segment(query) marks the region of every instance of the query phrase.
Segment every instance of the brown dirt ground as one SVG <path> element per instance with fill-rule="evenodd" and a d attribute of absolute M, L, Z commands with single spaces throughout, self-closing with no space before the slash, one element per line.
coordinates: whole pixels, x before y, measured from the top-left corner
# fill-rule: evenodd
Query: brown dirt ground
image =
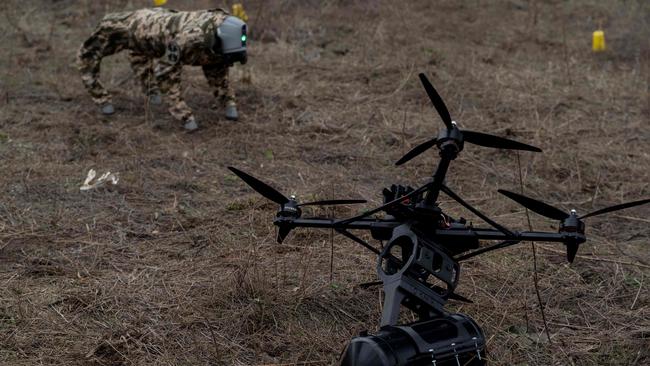
<path fill-rule="evenodd" d="M 226 169 L 229 164 L 239 167 L 304 198 L 362 197 L 379 204 L 381 188 L 392 183 L 418 184 L 432 171 L 437 156 L 431 152 L 398 169 L 391 164 L 407 150 L 437 132 L 441 124 L 417 80 L 417 72 L 427 72 L 461 126 L 511 137 L 542 147 L 544 154 L 520 154 L 526 193 L 562 207 L 587 210 L 650 196 L 650 4 L 646 1 L 406 1 L 245 1 L 253 33 L 249 64 L 233 71 L 242 120 L 231 124 L 210 107 L 210 93 L 198 70 L 186 69 L 186 98 L 206 128 L 200 133 L 186 136 L 163 108 L 148 108 L 135 85 L 124 54 L 105 60 L 102 76 L 116 98 L 117 115 L 101 118 L 83 89 L 73 61 L 78 46 L 105 12 L 147 6 L 149 1 L 10 0 L 1 2 L 0 32 L 0 363 L 7 365 L 60 364 L 134 365 L 153 364 L 275 365 L 325 365 L 334 363 L 345 342 L 361 329 L 376 329 L 381 303 L 380 289 L 361 290 L 357 284 L 376 279 L 374 257 L 347 239 L 314 230 L 296 230 L 283 245 L 275 244 L 272 220 L 276 207 L 250 190 Z M 540 306 L 534 293 L 531 246 L 527 243 L 465 263 L 459 292 L 476 303 L 449 307 L 473 316 L 486 331 L 492 364 L 567 365 L 650 364 L 650 211 L 648 206 L 588 220 L 590 241 L 582 246 L 575 264 L 566 265 L 561 245 L 537 245 L 539 288 L 553 342 L 544 339 Z M 448 177 L 449 185 L 477 207 L 507 225 L 522 230 L 528 227 L 523 209 L 495 192 L 497 188 L 519 190 L 516 154 L 468 145 Z M 83 193 L 78 188 L 90 168 L 121 173 L 118 187 Z M 600 22 L 606 31 L 609 50 L 602 55 L 590 52 L 590 35 Z M 183 9 L 211 7 L 213 1 L 169 1 L 170 6 Z M 532 214 L 534 229 L 555 230 L 555 224 Z M 472 216 L 445 198 L 441 205 L 453 215 Z M 349 207 L 314 214 L 346 216 L 357 212 Z M 334 250 L 333 273 L 330 269 L 330 244 Z"/>

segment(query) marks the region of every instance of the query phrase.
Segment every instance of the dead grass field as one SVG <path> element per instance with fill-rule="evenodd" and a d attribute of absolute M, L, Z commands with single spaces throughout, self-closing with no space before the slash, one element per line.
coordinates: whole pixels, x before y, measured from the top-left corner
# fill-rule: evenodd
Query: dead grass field
<path fill-rule="evenodd" d="M 514 138 L 539 146 L 544 154 L 520 154 L 525 193 L 580 212 L 650 196 L 650 3 L 642 0 L 506 1 L 245 1 L 253 31 L 248 64 L 233 71 L 242 119 L 233 124 L 211 109 L 211 94 L 198 70 L 186 68 L 186 98 L 205 127 L 199 134 L 185 135 L 164 109 L 147 107 L 134 82 L 124 54 L 103 63 L 103 79 L 114 94 L 117 115 L 101 118 L 82 87 L 73 61 L 77 48 L 105 12 L 149 6 L 150 1 L 9 0 L 0 2 L 0 365 L 332 365 L 349 338 L 363 329 L 376 330 L 382 301 L 379 289 L 360 290 L 358 283 L 375 280 L 375 257 L 345 238 L 314 230 L 296 230 L 283 245 L 275 244 L 272 220 L 276 207 L 253 192 L 225 168 L 231 164 L 302 198 L 362 197 L 379 204 L 381 188 L 392 183 L 417 184 L 430 175 L 437 157 L 433 151 L 398 169 L 391 164 L 410 148 L 435 134 L 442 125 L 416 78 L 418 72 L 426 72 L 462 127 Z M 539 286 L 552 342 L 545 339 L 540 309 L 534 290 L 531 246 L 524 244 L 465 263 L 459 293 L 474 300 L 472 305 L 451 304 L 451 309 L 469 314 L 481 324 L 489 340 L 490 358 L 495 365 L 650 365 L 650 208 L 643 207 L 588 220 L 589 239 L 572 265 L 566 265 L 563 246 L 548 244 L 537 245 Z M 496 193 L 497 188 L 519 190 L 516 154 L 468 145 L 451 169 L 447 183 L 470 202 L 504 224 L 523 231 L 527 226 L 523 209 Z M 121 173 L 118 187 L 82 193 L 78 189 L 90 168 Z M 590 36 L 600 22 L 605 29 L 609 50 L 596 56 L 590 52 Z M 169 6 L 184 9 L 208 8 L 215 2 L 169 0 Z M 316 210 L 314 214 L 349 216 L 363 207 Z M 534 229 L 554 230 L 556 224 L 532 214 Z M 472 216 L 447 199 L 441 205 L 455 215 Z M 244 68 L 251 74 L 251 83 L 239 82 Z M 330 268 L 330 244 L 334 249 L 333 272 Z"/>

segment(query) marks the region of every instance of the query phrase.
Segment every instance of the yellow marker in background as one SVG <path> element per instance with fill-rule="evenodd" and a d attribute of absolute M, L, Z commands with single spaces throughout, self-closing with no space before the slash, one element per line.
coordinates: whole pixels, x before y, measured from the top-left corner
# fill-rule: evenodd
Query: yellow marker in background
<path fill-rule="evenodd" d="M 244 22 L 248 22 L 248 17 L 244 9 L 242 4 L 238 3 L 236 3 L 232 5 L 232 15 L 239 18 Z"/>
<path fill-rule="evenodd" d="M 593 34 L 592 39 L 592 49 L 594 52 L 598 52 L 605 51 L 606 48 L 605 41 L 604 31 L 600 30 L 596 30 Z"/>
<path fill-rule="evenodd" d="M 166 4 L 167 0 L 153 0 L 154 5 L 157 6 L 161 6 L 165 4 Z"/>

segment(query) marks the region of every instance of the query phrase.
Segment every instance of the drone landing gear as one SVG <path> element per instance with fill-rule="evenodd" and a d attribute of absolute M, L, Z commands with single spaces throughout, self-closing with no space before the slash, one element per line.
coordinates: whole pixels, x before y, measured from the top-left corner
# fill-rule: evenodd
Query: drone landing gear
<path fill-rule="evenodd" d="M 454 260 L 438 248 L 419 237 L 412 229 L 410 224 L 404 224 L 394 229 L 392 238 L 379 256 L 377 267 L 378 273 L 384 285 L 385 296 L 381 326 L 394 325 L 398 322 L 401 304 L 417 314 L 420 320 L 426 320 L 444 313 L 443 307 L 447 300 L 449 294 L 453 292 L 458 281 L 460 267 Z M 434 286 L 433 281 L 441 282 L 442 286 Z"/>
<path fill-rule="evenodd" d="M 362 334 L 358 337 L 353 338 L 346 348 L 341 358 L 341 365 L 345 366 L 444 365 L 485 365 L 485 338 L 480 328 L 471 318 L 462 314 L 449 314 L 442 309 L 447 300 L 453 293 L 459 278 L 459 264 L 432 243 L 424 239 L 414 231 L 409 222 L 395 228 L 391 239 L 379 256 L 377 269 L 384 286 L 385 297 L 380 331 L 374 335 Z M 419 321 L 406 325 L 397 325 L 402 305 L 417 314 Z M 441 282 L 443 286 L 432 285 L 432 279 Z"/>

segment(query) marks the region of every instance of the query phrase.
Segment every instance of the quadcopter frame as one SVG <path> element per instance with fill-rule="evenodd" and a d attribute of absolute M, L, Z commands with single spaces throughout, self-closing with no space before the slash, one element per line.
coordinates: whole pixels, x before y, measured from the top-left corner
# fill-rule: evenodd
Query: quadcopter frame
<path fill-rule="evenodd" d="M 443 183 L 452 161 L 456 159 L 466 143 L 493 148 L 541 152 L 539 148 L 519 142 L 488 134 L 460 129 L 452 119 L 443 101 L 424 74 L 419 74 L 420 79 L 431 101 L 446 126 L 437 136 L 418 145 L 404 155 L 395 165 L 401 165 L 434 146 L 438 148 L 440 160 L 429 181 L 417 188 L 392 185 L 390 189 L 383 189 L 384 205 L 347 219 L 313 218 L 302 218 L 301 206 L 361 203 L 365 200 L 333 200 L 312 202 L 299 204 L 294 196 L 289 199 L 270 186 L 235 168 L 228 168 L 262 195 L 281 206 L 273 223 L 278 227 L 278 242 L 282 242 L 293 228 L 310 228 L 333 229 L 378 255 L 377 270 L 382 281 L 385 295 L 381 326 L 394 326 L 398 322 L 401 305 L 411 310 L 423 321 L 447 315 L 444 306 L 448 299 L 470 302 L 465 297 L 454 293 L 460 277 L 460 262 L 481 254 L 515 245 L 524 241 L 562 243 L 567 247 L 567 261 L 573 262 L 580 244 L 586 242 L 584 218 L 648 203 L 648 199 L 611 206 L 579 217 L 574 209 L 567 213 L 543 202 L 510 191 L 498 190 L 502 194 L 539 214 L 560 222 L 558 232 L 513 231 L 494 221 L 473 207 Z M 491 226 L 487 228 L 475 228 L 463 219 L 455 220 L 444 213 L 436 203 L 441 192 L 447 195 Z M 377 248 L 349 230 L 368 230 L 373 238 L 387 245 Z M 480 241 L 498 242 L 484 247 L 479 246 Z M 373 217 L 380 212 L 386 212 L 382 218 Z"/>

